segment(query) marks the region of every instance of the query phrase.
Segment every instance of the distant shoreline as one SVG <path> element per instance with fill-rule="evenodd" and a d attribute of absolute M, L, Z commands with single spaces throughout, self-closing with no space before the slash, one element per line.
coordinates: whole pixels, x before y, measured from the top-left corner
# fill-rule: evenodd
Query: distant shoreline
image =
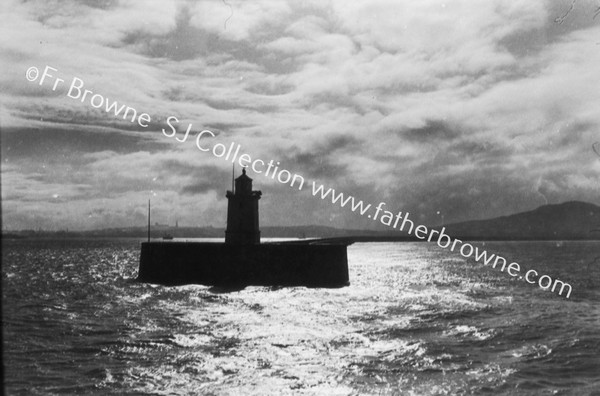
<path fill-rule="evenodd" d="M 147 235 L 97 234 L 93 232 L 88 233 L 70 232 L 66 233 L 56 232 L 37 232 L 34 234 L 20 234 L 12 232 L 0 234 L 0 240 L 79 240 L 120 239 L 141 239 L 146 240 Z M 278 238 L 301 241 L 315 239 L 324 240 L 334 242 L 350 241 L 354 243 L 402 242 L 427 242 L 427 240 L 419 239 L 414 237 L 394 236 L 356 235 L 330 236 L 323 237 L 317 236 L 312 236 L 304 238 L 285 235 L 269 235 L 262 237 L 264 243 L 264 239 Z M 509 242 L 528 241 L 532 242 L 573 241 L 600 241 L 600 235 L 590 238 L 547 238 L 525 237 L 516 237 L 512 238 L 498 237 L 463 236 L 459 235 L 455 237 L 464 241 L 487 242 Z M 222 239 L 224 242 L 224 237 L 216 236 L 197 236 L 183 235 L 175 237 L 175 241 L 179 241 L 187 239 Z M 156 235 L 151 235 L 151 240 L 156 241 L 162 240 L 162 235 L 157 233 Z"/>
<path fill-rule="evenodd" d="M 439 231 L 443 228 L 447 234 L 456 239 L 468 241 L 595 241 L 600 240 L 600 206 L 578 201 L 572 201 L 559 204 L 543 205 L 534 210 L 486 220 L 474 220 L 428 227 L 431 230 Z M 357 242 L 403 242 L 424 241 L 404 232 L 352 229 L 341 229 L 328 226 L 311 225 L 299 226 L 261 226 L 261 238 L 288 238 L 292 239 L 315 238 L 340 238 L 351 239 Z M 64 239 L 83 238 L 147 238 L 149 229 L 145 226 L 118 227 L 83 231 L 29 229 L 25 230 L 17 230 L 5 229 L 1 235 L 2 239 L 45 238 L 60 238 Z M 151 227 L 150 234 L 151 238 L 158 239 L 168 235 L 178 239 L 187 238 L 225 238 L 225 228 L 189 226 L 187 227 L 156 224 Z"/>

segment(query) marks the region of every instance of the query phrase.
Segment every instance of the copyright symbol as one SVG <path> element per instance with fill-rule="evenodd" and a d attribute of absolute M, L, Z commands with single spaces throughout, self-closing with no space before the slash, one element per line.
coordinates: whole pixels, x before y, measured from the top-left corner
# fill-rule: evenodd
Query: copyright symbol
<path fill-rule="evenodd" d="M 31 82 L 36 81 L 39 75 L 39 70 L 35 67 L 32 66 L 27 70 L 26 75 L 27 80 Z"/>

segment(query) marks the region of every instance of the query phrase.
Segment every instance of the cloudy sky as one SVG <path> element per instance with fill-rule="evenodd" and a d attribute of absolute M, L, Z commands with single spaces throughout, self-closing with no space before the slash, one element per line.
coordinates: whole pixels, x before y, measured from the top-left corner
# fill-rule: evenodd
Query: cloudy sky
<path fill-rule="evenodd" d="M 161 133 L 168 116 L 179 118 L 180 137 L 191 122 L 193 135 L 205 129 L 215 132 L 214 142 L 237 143 L 254 159 L 279 161 L 283 168 L 375 204 L 383 200 L 390 211 L 404 210 L 425 224 L 483 218 L 533 209 L 543 204 L 577 200 L 600 204 L 600 142 L 600 100 L 600 0 L 401 1 L 294 1 L 258 0 L 154 1 L 84 0 L 76 1 L 2 1 L 0 7 L 0 93 L 2 222 L 4 229 L 87 229 L 145 224 L 147 199 L 152 198 L 154 219 L 162 223 L 224 227 L 226 207 L 225 190 L 230 188 L 231 163 L 197 149 L 192 139 L 182 143 Z M 373 221 L 313 197 L 308 186 L 300 191 L 249 170 L 256 189 L 262 190 L 261 225 L 319 224 L 340 227 L 376 227 Z M 77 76 L 91 92 L 149 114 L 151 121 L 147 129 L 67 96 L 68 85 Z M 66 81 L 53 92 L 50 77 L 44 85 L 26 80 L 28 68 L 55 67 L 53 75 Z"/>

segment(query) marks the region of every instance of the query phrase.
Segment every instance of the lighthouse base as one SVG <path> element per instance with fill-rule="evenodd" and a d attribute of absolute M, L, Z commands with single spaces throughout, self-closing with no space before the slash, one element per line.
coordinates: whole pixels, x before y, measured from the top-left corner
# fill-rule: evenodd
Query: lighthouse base
<path fill-rule="evenodd" d="M 198 284 L 220 286 L 297 286 L 320 287 L 341 287 L 349 285 L 347 254 L 347 246 L 350 242 L 321 243 L 317 240 L 312 240 L 305 243 L 268 243 L 256 245 L 235 245 L 220 243 L 180 242 L 142 242 L 138 281 L 168 285 Z"/>

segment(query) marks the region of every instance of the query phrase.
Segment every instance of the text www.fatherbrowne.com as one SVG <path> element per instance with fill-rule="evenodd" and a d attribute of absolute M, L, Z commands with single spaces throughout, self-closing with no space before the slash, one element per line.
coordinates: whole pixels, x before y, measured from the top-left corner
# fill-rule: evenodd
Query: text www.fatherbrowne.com
<path fill-rule="evenodd" d="M 351 196 L 312 181 L 312 195 L 339 205 L 352 211 L 400 231 L 404 231 L 417 238 L 431 242 L 435 239 L 438 246 L 452 251 L 457 250 L 465 259 L 474 256 L 476 261 L 508 273 L 512 277 L 518 277 L 531 284 L 537 283 L 541 288 L 562 294 L 564 290 L 568 299 L 573 289 L 570 285 L 558 279 L 554 280 L 548 275 L 538 276 L 538 272 L 532 269 L 524 273 L 517 262 L 509 262 L 503 257 L 486 251 L 445 234 L 445 226 L 438 230 L 421 225 L 416 225 L 409 218 L 409 213 L 398 212 L 394 214 L 384 209 L 387 203 L 381 202 L 375 207 Z M 83 80 L 73 76 L 70 81 L 59 77 L 58 69 L 47 65 L 42 72 L 36 67 L 31 66 L 26 72 L 25 77 L 30 82 L 51 87 L 53 91 L 65 90 L 68 98 L 84 103 L 88 103 L 91 107 L 136 124 L 143 128 L 148 128 L 153 121 L 148 113 L 138 112 L 135 108 L 125 105 L 86 88 Z M 301 190 L 305 187 L 305 178 L 280 167 L 280 162 L 271 160 L 267 162 L 243 153 L 241 145 L 234 142 L 209 144 L 210 140 L 218 136 L 209 130 L 201 130 L 194 139 L 198 150 L 205 153 L 210 152 L 214 156 L 244 167 L 249 167 L 256 173 Z M 177 136 L 179 119 L 174 116 L 170 116 L 165 120 L 170 130 L 162 129 L 163 135 L 182 143 L 187 140 L 194 126 L 190 122 L 182 136 Z"/>
<path fill-rule="evenodd" d="M 324 200 L 331 200 L 332 204 L 337 204 L 361 215 L 367 214 L 367 217 L 394 229 L 407 232 L 419 239 L 431 242 L 435 240 L 438 246 L 453 251 L 457 250 L 464 258 L 474 257 L 475 261 L 488 265 L 495 269 L 499 268 L 501 272 L 506 271 L 512 277 L 518 277 L 531 284 L 537 283 L 541 288 L 555 292 L 562 296 L 564 290 L 568 299 L 572 291 L 572 286 L 558 279 L 553 279 L 547 275 L 538 276 L 538 271 L 531 269 L 523 273 L 520 265 L 516 262 L 509 263 L 504 257 L 496 254 L 491 254 L 457 238 L 453 238 L 445 233 L 445 226 L 438 230 L 421 225 L 415 227 L 415 223 L 409 219 L 409 213 L 400 211 L 395 214 L 383 209 L 387 203 L 381 202 L 373 209 L 372 205 L 356 199 L 354 197 L 317 184 L 313 180 L 312 187 L 312 194 Z"/>

